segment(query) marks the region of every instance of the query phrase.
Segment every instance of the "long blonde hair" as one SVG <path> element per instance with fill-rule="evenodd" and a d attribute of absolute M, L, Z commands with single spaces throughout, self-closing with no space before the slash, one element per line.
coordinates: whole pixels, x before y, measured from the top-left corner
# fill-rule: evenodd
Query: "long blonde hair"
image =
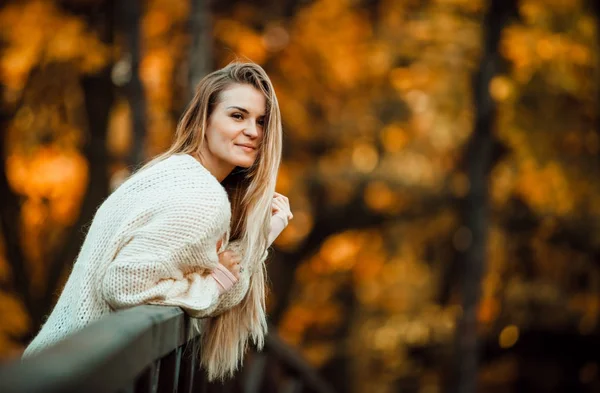
<path fill-rule="evenodd" d="M 147 167 L 176 153 L 197 154 L 205 140 L 205 133 L 210 115 L 218 103 L 221 92 L 234 84 L 248 84 L 262 92 L 266 98 L 266 108 L 263 138 L 256 160 L 250 168 L 243 170 L 235 170 L 222 182 L 228 193 L 232 210 L 230 240 L 240 240 L 244 250 L 242 263 L 250 269 L 250 282 L 248 291 L 240 304 L 208 320 L 202 329 L 201 321 L 192 319 L 193 329 L 202 333 L 202 344 L 198 355 L 211 380 L 232 376 L 242 362 L 250 338 L 260 350 L 263 346 L 267 327 L 265 307 L 266 285 L 266 271 L 264 263 L 258 263 L 266 251 L 270 224 L 272 198 L 275 190 L 276 178 L 281 159 L 282 141 L 282 127 L 279 107 L 272 83 L 264 70 L 256 63 L 236 61 L 204 77 L 197 86 L 194 96 L 178 124 L 173 144 L 168 150 L 156 157 L 143 167 Z"/>

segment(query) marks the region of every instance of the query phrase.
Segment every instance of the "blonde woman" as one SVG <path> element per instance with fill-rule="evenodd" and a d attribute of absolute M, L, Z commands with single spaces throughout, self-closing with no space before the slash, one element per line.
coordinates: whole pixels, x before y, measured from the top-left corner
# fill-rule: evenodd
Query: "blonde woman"
<path fill-rule="evenodd" d="M 273 87 L 264 70 L 256 64 L 235 62 L 206 76 L 199 84 L 194 97 L 178 125 L 174 142 L 170 149 L 154 159 L 128 179 L 105 200 L 96 213 L 79 255 L 56 306 L 38 334 L 25 351 L 24 356 L 34 354 L 112 311 L 144 304 L 179 306 L 192 316 L 196 330 L 201 326 L 198 318 L 207 318 L 203 330 L 201 361 L 211 380 L 232 375 L 240 364 L 250 338 L 261 348 L 267 329 L 265 310 L 265 260 L 268 247 L 287 225 L 292 216 L 287 197 L 275 192 L 275 183 L 281 156 L 282 130 L 279 107 Z"/>

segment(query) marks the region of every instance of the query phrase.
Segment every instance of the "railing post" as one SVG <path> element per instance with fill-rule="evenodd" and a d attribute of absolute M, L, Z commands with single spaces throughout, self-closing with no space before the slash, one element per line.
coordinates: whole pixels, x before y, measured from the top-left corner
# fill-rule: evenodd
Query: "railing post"
<path fill-rule="evenodd" d="M 150 366 L 143 371 L 141 375 L 137 378 L 134 389 L 135 393 L 157 393 L 160 369 L 161 363 L 160 359 L 151 364 Z"/>
<path fill-rule="evenodd" d="M 125 388 L 118 390 L 118 393 L 134 393 L 135 391 L 134 385 L 132 382 L 131 385 Z"/>
<path fill-rule="evenodd" d="M 256 393 L 261 392 L 261 387 L 264 377 L 267 361 L 267 355 L 264 353 L 257 352 L 252 354 L 251 362 L 248 366 L 247 365 L 248 369 L 244 376 L 243 385 L 242 389 L 244 393 Z"/>
<path fill-rule="evenodd" d="M 182 352 L 182 346 L 174 350 L 165 357 L 161 362 L 158 384 L 158 393 L 178 393 L 178 384 L 180 372 Z"/>
<path fill-rule="evenodd" d="M 283 393 L 301 393 L 303 389 L 303 384 L 301 380 L 296 378 L 297 377 L 292 377 L 294 378 L 289 379 L 282 390 Z"/>
<path fill-rule="evenodd" d="M 178 393 L 192 393 L 194 386 L 194 375 L 197 367 L 196 361 L 199 337 L 197 337 L 188 342 L 184 347 L 181 368 L 181 372 L 179 378 L 179 388 Z"/>

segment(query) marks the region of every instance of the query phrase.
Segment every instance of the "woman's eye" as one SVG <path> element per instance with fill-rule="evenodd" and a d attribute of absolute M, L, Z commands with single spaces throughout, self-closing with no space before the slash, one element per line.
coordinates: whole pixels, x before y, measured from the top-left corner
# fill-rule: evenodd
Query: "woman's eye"
<path fill-rule="evenodd" d="M 257 123 L 262 127 L 264 127 L 265 123 L 264 119 L 260 119 L 262 120 L 258 120 Z"/>
<path fill-rule="evenodd" d="M 243 118 L 243 116 L 239 113 L 236 113 L 232 114 L 232 117 L 238 120 L 242 120 Z"/>

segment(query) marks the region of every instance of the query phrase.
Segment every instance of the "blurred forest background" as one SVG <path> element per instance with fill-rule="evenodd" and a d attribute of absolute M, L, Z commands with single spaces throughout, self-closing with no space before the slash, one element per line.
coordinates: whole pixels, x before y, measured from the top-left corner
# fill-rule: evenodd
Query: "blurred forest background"
<path fill-rule="evenodd" d="M 269 265 L 272 291 L 269 301 L 271 321 L 285 341 L 297 348 L 339 391 L 436 393 L 461 384 L 455 379 L 474 372 L 481 391 L 600 392 L 600 225 L 599 20 L 596 0 L 274 0 L 197 2 L 188 0 L 19 0 L 0 2 L 0 99 L 1 160 L 0 359 L 18 356 L 49 313 L 72 266 L 95 209 L 132 169 L 169 146 L 176 124 L 199 77 L 239 56 L 261 64 L 274 81 L 284 120 L 285 146 L 277 190 L 289 196 L 295 217 L 278 241 Z"/>

